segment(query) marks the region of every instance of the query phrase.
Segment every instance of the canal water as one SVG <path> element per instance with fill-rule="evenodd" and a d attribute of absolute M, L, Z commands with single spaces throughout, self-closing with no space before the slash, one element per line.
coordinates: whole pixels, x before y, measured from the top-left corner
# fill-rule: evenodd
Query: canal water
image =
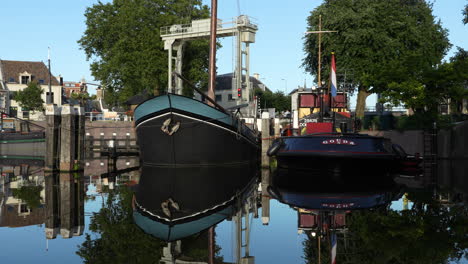
<path fill-rule="evenodd" d="M 258 170 L 255 175 L 257 180 L 249 186 L 238 203 L 244 212 L 242 219 L 235 212 L 215 226 L 215 250 L 217 263 L 235 263 L 240 254 L 246 263 L 320 263 L 331 263 L 332 249 L 336 240 L 336 263 L 467 263 L 468 231 L 468 163 L 462 160 L 444 160 L 426 171 L 411 171 L 397 175 L 376 175 L 362 168 L 362 174 L 348 175 L 344 172 L 293 172 Z M 42 159 L 20 157 L 0 159 L 0 263 L 158 263 L 170 254 L 181 263 L 206 263 L 208 254 L 208 232 L 204 231 L 170 244 L 149 235 L 134 220 L 132 201 L 141 176 L 137 158 L 119 159 L 116 168 L 109 168 L 107 160 L 87 160 L 85 172 L 64 174 L 44 172 Z"/>

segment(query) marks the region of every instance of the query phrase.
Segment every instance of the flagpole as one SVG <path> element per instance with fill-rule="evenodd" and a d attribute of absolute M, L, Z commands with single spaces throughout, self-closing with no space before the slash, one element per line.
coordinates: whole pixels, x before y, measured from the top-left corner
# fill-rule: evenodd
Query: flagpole
<path fill-rule="evenodd" d="M 322 34 L 321 29 L 322 31 L 321 24 L 321 15 L 319 15 L 319 31 L 320 33 L 318 35 L 318 87 L 320 87 L 322 86 L 321 79 L 321 36 Z"/>
<path fill-rule="evenodd" d="M 332 66 L 333 68 L 332 64 L 330 68 L 331 69 L 330 74 L 330 83 L 327 88 L 327 94 L 330 95 L 330 90 L 332 83 L 332 69 L 333 71 Z M 334 52 L 331 52 L 332 56 L 332 61 L 333 59 Z"/>
<path fill-rule="evenodd" d="M 50 57 L 50 47 L 48 47 L 48 68 L 49 74 L 48 91 L 49 92 L 48 95 L 46 97 L 47 104 L 53 104 L 53 99 L 51 87 L 51 74 Z"/>
<path fill-rule="evenodd" d="M 321 244 L 320 246 L 321 240 L 321 231 L 318 237 L 318 264 L 321 264 Z"/>

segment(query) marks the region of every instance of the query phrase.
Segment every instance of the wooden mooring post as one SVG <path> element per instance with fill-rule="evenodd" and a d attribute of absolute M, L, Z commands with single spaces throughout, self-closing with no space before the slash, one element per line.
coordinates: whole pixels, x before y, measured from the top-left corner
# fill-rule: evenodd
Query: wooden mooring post
<path fill-rule="evenodd" d="M 262 215 L 262 224 L 264 225 L 268 225 L 270 220 L 270 197 L 268 192 L 268 188 L 271 182 L 270 177 L 270 170 L 266 169 L 262 169 L 261 174 L 261 195 Z"/>
<path fill-rule="evenodd" d="M 53 104 L 47 104 L 46 107 L 46 120 L 47 124 L 46 129 L 46 144 L 45 167 L 45 171 L 51 171 L 58 169 L 59 151 L 60 117 L 60 108 Z"/>
<path fill-rule="evenodd" d="M 267 112 L 266 112 L 262 114 L 261 141 L 262 147 L 261 158 L 262 164 L 262 168 L 269 168 L 270 164 L 270 157 L 266 154 L 270 145 L 270 121 L 269 116 Z"/>
<path fill-rule="evenodd" d="M 53 171 L 58 170 L 64 172 L 76 171 L 84 169 L 85 148 L 84 141 L 85 125 L 84 108 L 79 106 L 73 106 L 66 104 L 61 107 L 52 104 L 46 105 L 46 118 L 47 122 L 46 133 L 46 148 L 45 163 L 46 171 Z"/>
<path fill-rule="evenodd" d="M 80 170 L 84 169 L 85 149 L 85 112 L 84 107 L 79 106 L 75 106 L 74 108 L 75 112 L 75 124 L 76 129 L 75 142 L 76 146 L 75 157 L 75 161 L 76 165 L 75 169 L 79 169 Z"/>
<path fill-rule="evenodd" d="M 75 136 L 76 131 L 75 120 L 75 113 L 74 108 L 70 105 L 66 104 L 62 106 L 61 116 L 60 143 L 60 165 L 59 167 L 60 171 L 72 171 L 74 166 L 75 150 L 76 145 Z"/>

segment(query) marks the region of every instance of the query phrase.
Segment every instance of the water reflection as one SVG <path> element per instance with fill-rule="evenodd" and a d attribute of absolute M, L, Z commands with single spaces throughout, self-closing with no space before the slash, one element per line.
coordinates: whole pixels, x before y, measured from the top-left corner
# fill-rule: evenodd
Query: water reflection
<path fill-rule="evenodd" d="M 6 166 L 1 167 L 2 176 L 0 182 L 2 189 L 0 220 L 0 227 L 22 227 L 34 225 L 45 224 L 45 235 L 47 239 L 55 239 L 59 233 L 64 238 L 69 238 L 82 235 L 84 227 L 84 210 L 85 190 L 82 173 L 69 173 L 65 174 L 51 173 L 44 172 L 44 169 L 35 162 L 28 162 L 28 160 L 22 160 L 21 163 L 16 164 L 12 161 Z"/>
<path fill-rule="evenodd" d="M 464 173 L 457 173 L 453 171 L 466 172 L 466 165 L 456 164 L 452 161 L 448 164 L 442 161 L 438 165 L 439 174 L 428 174 L 420 173 L 403 175 L 375 174 L 347 174 L 337 175 L 333 172 L 318 174 L 310 171 L 277 171 L 273 176 L 272 185 L 267 188 L 271 196 L 282 203 L 289 205 L 291 209 L 297 211 L 298 229 L 299 233 L 305 232 L 307 238 L 304 242 L 304 257 L 308 263 L 316 263 L 319 259 L 324 263 L 330 263 L 333 257 L 337 263 L 445 263 L 449 260 L 457 261 L 467 256 L 468 236 L 468 211 L 466 206 L 467 188 Z M 401 199 L 403 207 L 399 208 L 392 207 L 391 203 Z M 337 254 L 332 256 L 335 237 Z M 440 173 L 447 169 L 451 173 Z"/>
<path fill-rule="evenodd" d="M 377 174 L 367 171 L 352 175 L 333 170 L 307 171 L 280 171 L 274 172 L 235 168 L 182 168 L 176 169 L 143 167 L 137 168 L 134 162 L 118 161 L 117 171 L 110 169 L 99 161 L 90 161 L 85 173 L 63 174 L 44 172 L 41 161 L 30 159 L 0 160 L 0 236 L 14 242 L 16 237 L 8 235 L 7 229 L 18 234 L 24 229 L 41 225 L 39 236 L 29 235 L 31 240 L 43 241 L 56 238 L 68 238 L 72 244 L 66 245 L 63 239 L 49 240 L 56 243 L 62 243 L 86 263 L 170 263 L 174 260 L 208 262 L 210 234 L 206 229 L 215 225 L 214 248 L 216 263 L 239 263 L 255 259 L 256 263 L 273 263 L 265 260 L 265 251 L 273 260 L 284 254 L 284 230 L 296 231 L 301 251 L 291 263 L 318 263 L 319 257 L 324 264 L 331 261 L 331 238 L 336 234 L 337 248 L 336 262 L 341 263 L 444 263 L 466 258 L 468 243 L 467 175 L 468 163 L 461 161 L 442 161 L 429 173 L 421 172 L 403 175 Z M 19 263 L 23 263 L 19 249 L 13 247 L 2 253 Z M 152 232 L 140 223 L 141 218 L 158 227 L 156 232 Z M 161 204 L 170 200 L 178 203 L 179 208 L 169 207 L 167 212 Z M 275 239 L 274 245 L 265 241 L 267 232 Z M 278 200 L 284 206 L 278 207 L 274 201 L 270 209 L 271 198 Z M 293 215 L 293 220 L 284 221 L 286 214 Z M 204 184 L 194 179 L 202 176 Z M 255 180 L 262 175 L 260 184 Z M 38 261 L 47 259 L 44 254 Z M 63 260 L 73 259 L 64 255 Z M 53 250 L 46 254 L 55 254 Z"/>

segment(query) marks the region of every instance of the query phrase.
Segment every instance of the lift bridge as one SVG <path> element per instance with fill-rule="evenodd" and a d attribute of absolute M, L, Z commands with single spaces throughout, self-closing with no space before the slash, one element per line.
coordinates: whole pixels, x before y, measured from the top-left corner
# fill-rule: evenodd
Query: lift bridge
<path fill-rule="evenodd" d="M 241 88 L 241 97 L 237 98 L 237 104 L 252 102 L 252 85 L 249 79 L 250 74 L 249 65 L 250 54 L 249 45 L 255 42 L 255 35 L 258 28 L 256 24 L 252 23 L 250 18 L 245 15 L 241 15 L 233 21 L 224 23 L 219 18 L 217 22 L 217 37 L 236 37 L 235 42 L 235 57 L 234 59 L 235 69 L 233 77 L 232 94 L 235 95 Z M 180 73 L 182 72 L 183 51 L 184 43 L 191 40 L 209 38 L 210 34 L 210 19 L 193 20 L 190 24 L 179 24 L 163 27 L 160 30 L 165 50 L 168 50 L 168 92 L 182 94 L 183 81 L 179 78 L 173 79 L 173 71 Z"/>

